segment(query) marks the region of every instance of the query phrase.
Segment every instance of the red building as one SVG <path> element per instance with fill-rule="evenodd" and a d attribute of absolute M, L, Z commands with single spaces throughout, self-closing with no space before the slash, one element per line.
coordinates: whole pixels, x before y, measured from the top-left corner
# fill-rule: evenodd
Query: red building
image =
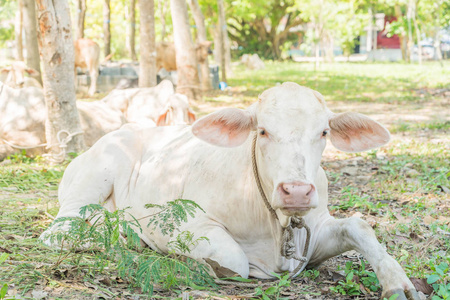
<path fill-rule="evenodd" d="M 387 36 L 387 32 L 386 28 L 388 24 L 397 20 L 396 17 L 392 16 L 385 16 L 384 21 L 384 25 L 383 30 L 377 32 L 377 48 L 380 49 L 400 49 L 400 39 L 397 34 L 390 37 Z"/>

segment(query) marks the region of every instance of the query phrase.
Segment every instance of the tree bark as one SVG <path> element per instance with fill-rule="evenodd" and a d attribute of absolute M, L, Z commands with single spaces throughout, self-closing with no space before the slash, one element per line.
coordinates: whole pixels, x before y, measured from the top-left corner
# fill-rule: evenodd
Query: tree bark
<path fill-rule="evenodd" d="M 104 0 L 103 11 L 103 24 L 104 44 L 104 54 L 106 58 L 111 52 L 111 42 L 110 21 L 110 0 Z"/>
<path fill-rule="evenodd" d="M 16 59 L 22 61 L 24 61 L 23 50 L 23 39 L 22 35 L 23 27 L 23 2 L 22 0 L 18 0 L 18 10 L 15 17 L 15 31 L 16 51 Z"/>
<path fill-rule="evenodd" d="M 223 0 L 217 0 L 218 7 L 219 25 L 219 40 L 220 44 L 218 46 L 220 47 L 220 51 L 221 55 L 220 55 L 221 77 L 221 81 L 226 82 L 227 78 L 226 74 L 228 69 L 226 66 L 226 43 L 225 39 L 227 28 L 226 30 L 225 16 L 224 5 Z"/>
<path fill-rule="evenodd" d="M 201 92 L 198 73 L 196 52 L 190 31 L 188 16 L 187 5 L 185 0 L 171 0 L 170 4 L 173 23 L 174 34 L 174 42 L 176 53 L 176 61 L 178 72 L 178 82 L 176 91 L 179 93 L 184 94 L 191 100 L 201 100 Z"/>
<path fill-rule="evenodd" d="M 137 57 L 135 49 L 135 38 L 136 26 L 135 9 L 135 5 L 136 1 L 134 0 L 130 0 L 130 2 L 128 8 L 128 28 L 126 40 L 128 51 L 132 60 L 133 61 L 137 61 Z"/>
<path fill-rule="evenodd" d="M 38 20 L 38 39 L 43 65 L 43 73 L 44 93 L 47 111 L 46 130 L 46 136 L 48 147 L 53 155 L 61 155 L 64 159 L 64 154 L 70 152 L 79 152 L 85 148 L 84 139 L 81 128 L 80 121 L 76 104 L 74 80 L 74 47 L 70 19 L 69 5 L 67 1 L 36 0 Z M 68 137 L 67 133 L 74 136 L 67 143 L 67 148 L 61 148 L 58 139 L 58 133 L 62 139 Z"/>
<path fill-rule="evenodd" d="M 139 0 L 140 18 L 140 56 L 139 79 L 139 87 L 149 87 L 156 86 L 156 55 L 155 34 L 154 11 L 154 0 Z"/>
<path fill-rule="evenodd" d="M 442 58 L 442 53 L 440 47 L 441 42 L 440 39 L 440 18 L 441 0 L 438 0 L 435 4 L 436 10 L 435 25 L 435 30 L 434 43 L 433 43 L 435 50 L 435 54 L 434 59 L 439 61 L 441 65 L 441 67 L 443 67 Z"/>
<path fill-rule="evenodd" d="M 87 9 L 86 4 L 86 0 L 77 0 L 77 16 L 76 21 L 77 19 L 76 35 L 75 33 L 76 39 L 78 39 L 84 38 L 85 19 L 86 9 Z"/>
<path fill-rule="evenodd" d="M 189 0 L 188 2 L 196 24 L 197 32 L 197 39 L 198 43 L 206 42 L 207 40 L 206 30 L 205 23 L 205 19 L 197 0 Z M 201 82 L 202 90 L 208 90 L 212 89 L 212 86 L 210 78 L 210 74 L 208 60 L 207 58 L 200 66 L 201 70 Z"/>
<path fill-rule="evenodd" d="M 35 0 L 24 0 L 24 6 L 23 12 L 24 20 L 23 24 L 25 31 L 25 37 L 27 53 L 27 66 L 34 69 L 40 73 L 40 61 L 38 44 L 37 37 L 37 28 L 36 15 Z M 32 76 L 42 84 L 41 74 Z"/>

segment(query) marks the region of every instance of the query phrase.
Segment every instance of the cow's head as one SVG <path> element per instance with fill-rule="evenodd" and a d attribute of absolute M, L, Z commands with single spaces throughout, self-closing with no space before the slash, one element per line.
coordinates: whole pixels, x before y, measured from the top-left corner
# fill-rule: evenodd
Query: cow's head
<path fill-rule="evenodd" d="M 170 96 L 165 107 L 161 112 L 157 120 L 157 126 L 177 125 L 192 124 L 194 123 L 196 119 L 194 113 L 189 106 L 189 102 L 187 96 L 177 93 Z"/>
<path fill-rule="evenodd" d="M 29 74 L 31 76 L 36 76 L 40 74 L 37 70 L 33 69 L 34 68 L 27 67 L 25 63 L 21 61 L 18 61 L 14 62 L 9 66 L 1 69 L 0 72 L 3 74 L 7 74 L 7 76 L 4 83 L 14 88 L 21 88 L 24 86 L 25 78 L 25 73 Z"/>
<path fill-rule="evenodd" d="M 202 63 L 206 61 L 208 57 L 209 54 L 212 54 L 211 48 L 212 42 L 208 41 L 203 41 L 205 42 L 198 43 L 196 46 L 197 58 L 199 63 Z"/>
<path fill-rule="evenodd" d="M 278 215 L 290 216 L 294 215 L 301 216 L 305 215 L 312 209 L 318 207 L 318 198 L 315 181 L 321 158 L 328 136 L 335 147 L 342 151 L 351 152 L 365 151 L 383 145 L 389 141 L 390 136 L 388 130 L 375 121 L 361 114 L 351 113 L 334 114 L 327 107 L 321 94 L 310 89 L 288 82 L 263 92 L 256 103 L 245 110 L 233 108 L 226 108 L 201 118 L 193 125 L 192 130 L 197 137 L 209 143 L 224 147 L 236 147 L 247 141 L 246 148 L 250 146 L 249 136 L 252 131 L 256 131 L 257 137 L 256 152 L 258 168 L 263 185 L 272 207 L 276 210 Z"/>

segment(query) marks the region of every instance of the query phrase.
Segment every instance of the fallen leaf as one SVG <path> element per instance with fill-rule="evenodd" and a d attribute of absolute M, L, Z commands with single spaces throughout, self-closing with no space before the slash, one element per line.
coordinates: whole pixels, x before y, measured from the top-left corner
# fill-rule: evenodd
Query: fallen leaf
<path fill-rule="evenodd" d="M 417 291 L 423 292 L 423 293 L 428 295 L 432 293 L 433 291 L 433 289 L 431 285 L 427 283 L 427 279 L 423 278 L 410 278 L 410 279 Z"/>
<path fill-rule="evenodd" d="M 227 268 L 222 266 L 217 262 L 211 259 L 207 258 L 203 259 L 209 264 L 215 273 L 219 278 L 229 277 L 238 276 L 235 272 Z"/>

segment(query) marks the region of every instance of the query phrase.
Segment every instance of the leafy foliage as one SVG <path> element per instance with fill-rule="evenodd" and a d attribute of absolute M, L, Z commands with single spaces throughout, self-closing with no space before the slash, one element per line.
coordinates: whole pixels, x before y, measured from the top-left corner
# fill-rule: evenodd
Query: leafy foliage
<path fill-rule="evenodd" d="M 330 288 L 333 292 L 338 293 L 344 295 L 361 295 L 361 289 L 360 284 L 374 292 L 379 291 L 380 287 L 378 280 L 374 272 L 366 270 L 366 263 L 362 260 L 360 265 L 356 268 L 354 268 L 353 262 L 350 261 L 346 263 L 344 271 L 345 273 L 345 280 L 338 281 L 338 285 Z"/>
<path fill-rule="evenodd" d="M 291 282 L 289 278 L 289 274 L 282 275 L 274 273 L 272 274 L 278 278 L 278 280 L 275 285 L 273 285 L 264 290 L 262 287 L 257 287 L 255 290 L 255 296 L 260 296 L 262 300 L 279 299 L 288 299 L 280 297 L 280 293 L 285 287 L 289 287 Z"/>
<path fill-rule="evenodd" d="M 450 299 L 450 282 L 444 278 L 449 274 L 449 264 L 444 262 L 443 262 L 438 265 L 433 268 L 435 268 L 434 272 L 427 277 L 427 283 L 432 284 L 433 288 L 435 292 L 435 295 L 433 295 L 432 300 L 445 300 Z"/>
<path fill-rule="evenodd" d="M 182 222 L 187 222 L 188 216 L 193 217 L 195 216 L 195 211 L 198 209 L 204 212 L 204 211 L 198 204 L 191 200 L 181 199 L 178 199 L 167 202 L 165 205 L 151 204 L 146 204 L 144 208 L 156 208 L 161 210 L 154 215 L 153 214 L 148 224 L 148 226 L 158 227 L 161 231 L 163 235 L 167 235 L 172 236 L 176 228 L 180 226 Z"/>
<path fill-rule="evenodd" d="M 114 261 L 119 261 L 117 268 L 119 276 L 129 281 L 131 286 L 140 287 L 143 292 L 152 294 L 154 285 L 159 284 L 166 288 L 183 285 L 193 285 L 210 286 L 214 284 L 207 271 L 207 267 L 192 259 L 185 257 L 181 258 L 174 254 L 168 256 L 162 255 L 150 250 L 143 250 L 140 244 L 139 234 L 142 230 L 138 221 L 124 209 L 111 212 L 99 205 L 91 204 L 81 208 L 80 212 L 81 218 L 60 218 L 54 221 L 53 227 L 64 226 L 68 231 L 57 231 L 49 237 L 51 242 L 61 245 L 61 251 L 60 256 L 55 265 L 56 266 L 70 259 L 78 266 L 85 252 L 95 253 L 98 266 L 105 266 Z M 168 234 L 173 234 L 179 224 L 186 221 L 188 215 L 194 216 L 195 209 L 200 207 L 192 201 L 178 199 L 165 206 L 161 205 L 156 206 L 162 210 L 150 218 L 149 222 Z M 197 245 L 198 240 L 194 240 L 192 234 L 183 231 L 170 245 L 174 249 L 184 252 L 189 252 L 193 246 Z M 170 226 L 166 227 L 168 222 L 175 222 Z M 121 237 L 121 232 L 126 238 Z M 62 250 L 67 247 L 68 251 Z"/>

